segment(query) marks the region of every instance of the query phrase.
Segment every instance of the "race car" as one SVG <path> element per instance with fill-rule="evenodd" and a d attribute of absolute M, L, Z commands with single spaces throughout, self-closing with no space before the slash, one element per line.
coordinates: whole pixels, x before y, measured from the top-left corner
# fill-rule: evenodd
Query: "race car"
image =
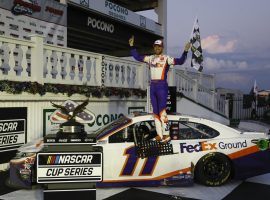
<path fill-rule="evenodd" d="M 219 123 L 205 119 L 178 114 L 168 115 L 170 130 L 171 141 L 166 143 L 150 140 L 157 135 L 155 128 L 154 117 L 152 114 L 140 114 L 132 117 L 124 116 L 106 125 L 93 133 L 96 138 L 96 145 L 102 147 L 103 155 L 103 180 L 96 185 L 100 187 L 129 186 L 152 186 L 169 185 L 174 186 L 193 183 L 193 179 L 202 184 L 210 186 L 218 186 L 223 184 L 232 178 L 241 179 L 270 172 L 270 160 L 269 137 L 268 133 L 250 132 L 242 132 Z M 11 182 L 17 181 L 21 170 L 18 163 L 25 167 L 22 163 L 23 157 L 23 148 L 20 148 L 19 156 L 10 161 L 11 173 Z M 23 158 L 27 160 L 27 155 Z M 15 162 L 20 159 L 21 162 Z M 34 176 L 35 172 L 30 174 Z"/>

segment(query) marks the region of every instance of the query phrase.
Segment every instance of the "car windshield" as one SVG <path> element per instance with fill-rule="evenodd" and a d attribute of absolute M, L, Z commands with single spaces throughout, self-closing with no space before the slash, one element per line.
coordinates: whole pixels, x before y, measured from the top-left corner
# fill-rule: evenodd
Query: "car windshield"
<path fill-rule="evenodd" d="M 97 134 L 97 139 L 99 139 L 105 136 L 112 131 L 118 129 L 118 128 L 131 122 L 131 119 L 130 119 L 125 116 L 123 116 L 111 122 L 98 130 L 97 131 L 95 134 Z"/>

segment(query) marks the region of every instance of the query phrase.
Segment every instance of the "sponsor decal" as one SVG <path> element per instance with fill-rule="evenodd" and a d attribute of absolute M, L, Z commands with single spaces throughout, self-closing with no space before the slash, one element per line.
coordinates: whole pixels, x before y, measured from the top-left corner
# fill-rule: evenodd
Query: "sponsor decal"
<path fill-rule="evenodd" d="M 32 171 L 33 166 L 35 161 L 35 156 L 31 157 L 27 157 L 24 162 L 24 164 L 22 164 L 22 168 L 19 171 L 20 175 L 23 180 L 26 180 L 30 178 Z"/>
<path fill-rule="evenodd" d="M 16 120 L 15 122 L 9 121 L 3 121 L 5 122 L 0 122 L 0 133 L 4 133 L 9 132 L 16 131 L 18 126 L 18 122 Z"/>
<path fill-rule="evenodd" d="M 254 139 L 250 141 L 255 144 L 256 144 L 261 151 L 267 150 L 270 146 L 270 142 L 269 139 Z"/>
<path fill-rule="evenodd" d="M 106 76 L 107 67 L 107 63 L 105 63 L 105 56 L 102 56 L 102 60 L 101 64 L 102 66 L 101 79 L 101 84 L 102 82 L 101 86 L 104 87 L 105 86 Z"/>
<path fill-rule="evenodd" d="M 47 163 L 48 164 L 55 164 L 53 165 L 62 164 L 75 164 L 73 163 L 80 164 L 91 164 L 93 157 L 93 155 L 55 155 L 53 156 L 48 156 Z"/>
<path fill-rule="evenodd" d="M 227 143 L 223 142 L 220 142 L 218 146 L 219 146 L 220 149 L 236 149 L 243 148 L 247 147 L 247 143 L 246 140 L 242 142 L 231 142 Z"/>
<path fill-rule="evenodd" d="M 80 0 L 80 5 L 84 6 L 89 7 L 89 0 Z"/>
<path fill-rule="evenodd" d="M 13 149 L 18 147 L 23 144 L 24 144 L 25 138 L 25 119 L 15 119 L 11 120 L 0 120 L 0 152 L 9 149 Z"/>
<path fill-rule="evenodd" d="M 109 23 L 106 22 L 95 18 L 89 17 L 88 16 L 87 25 L 88 27 L 92 27 L 92 28 L 100 30 L 106 32 L 110 33 L 114 33 L 114 31 L 115 29 L 113 24 Z"/>
<path fill-rule="evenodd" d="M 26 14 L 31 15 L 35 12 L 40 12 L 41 10 L 41 6 L 39 6 L 36 0 L 14 0 L 13 4 L 14 4 L 11 10 L 11 12 L 15 15 L 21 15 Z"/>
<path fill-rule="evenodd" d="M 217 149 L 217 145 L 216 144 L 218 143 L 210 143 L 203 141 L 205 142 L 199 142 L 196 144 L 190 144 L 184 143 L 180 143 L 180 149 L 181 153 L 188 152 L 188 153 L 197 152 L 212 150 L 216 150 Z"/>
<path fill-rule="evenodd" d="M 105 7 L 109 8 L 111 10 L 116 12 L 120 14 L 128 15 L 129 13 L 128 14 L 128 9 L 118 5 L 106 0 L 105 3 Z"/>
<path fill-rule="evenodd" d="M 102 180 L 102 152 L 96 152 L 86 153 L 39 153 L 37 160 L 38 165 L 37 166 L 37 183 L 49 183 L 72 182 L 97 182 Z"/>
<path fill-rule="evenodd" d="M 179 121 L 184 122 L 188 122 L 189 120 L 189 118 L 181 118 L 180 116 Z"/>
<path fill-rule="evenodd" d="M 196 144 L 194 144 L 180 143 L 180 152 L 182 153 L 186 152 L 190 153 L 197 152 L 215 150 L 220 149 L 224 150 L 229 149 L 238 149 L 247 147 L 247 143 L 246 140 L 242 142 L 226 142 L 212 143 L 204 141 L 205 142 L 199 142 Z"/>
<path fill-rule="evenodd" d="M 46 12 L 48 12 L 54 15 L 62 16 L 63 14 L 63 10 L 56 9 L 52 7 L 48 6 L 46 6 L 45 11 Z"/>
<path fill-rule="evenodd" d="M 29 179 L 31 174 L 31 170 L 29 169 L 20 169 L 19 172 L 22 179 L 25 180 Z"/>
<path fill-rule="evenodd" d="M 128 16 L 129 12 L 127 8 L 121 7 L 123 6 L 118 5 L 106 0 L 105 3 L 105 8 L 108 8 L 109 9 L 108 14 L 109 15 L 113 17 L 121 20 L 126 21 L 126 16 Z"/>

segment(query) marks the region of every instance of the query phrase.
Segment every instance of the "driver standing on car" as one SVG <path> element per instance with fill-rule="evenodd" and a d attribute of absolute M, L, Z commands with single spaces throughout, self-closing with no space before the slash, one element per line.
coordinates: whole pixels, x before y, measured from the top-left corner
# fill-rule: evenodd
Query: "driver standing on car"
<path fill-rule="evenodd" d="M 131 48 L 131 53 L 134 58 L 138 61 L 147 63 L 149 65 L 151 76 L 150 91 L 150 95 L 155 121 L 157 135 L 153 140 L 166 142 L 170 141 L 168 120 L 166 110 L 168 90 L 167 75 L 170 65 L 182 65 L 186 60 L 188 51 L 191 45 L 189 42 L 185 45 L 184 51 L 180 58 L 173 58 L 167 55 L 163 54 L 163 40 L 156 40 L 153 45 L 154 55 L 146 56 L 139 55 L 137 51 L 134 47 L 134 35 L 129 40 L 129 44 Z"/>

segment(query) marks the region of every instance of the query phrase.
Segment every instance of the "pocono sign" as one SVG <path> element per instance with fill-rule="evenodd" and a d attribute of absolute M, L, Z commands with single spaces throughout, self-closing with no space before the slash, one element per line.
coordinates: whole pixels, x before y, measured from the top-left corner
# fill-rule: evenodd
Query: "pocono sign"
<path fill-rule="evenodd" d="M 144 17 L 126 8 L 112 2 L 108 0 L 93 0 L 89 1 L 79 0 L 70 0 L 68 1 L 81 6 L 82 6 L 89 10 L 97 12 L 115 19 L 119 21 L 125 22 L 134 25 L 152 32 L 159 32 L 156 34 L 161 34 L 158 27 L 156 27 L 161 25 L 157 25 L 155 21 Z"/>
<path fill-rule="evenodd" d="M 102 180 L 102 153 L 98 152 L 84 153 L 86 152 L 78 153 L 39 153 L 37 157 L 37 183 L 51 183 L 72 182 L 97 182 Z"/>
<path fill-rule="evenodd" d="M 92 17 L 88 17 L 87 26 L 92 28 L 100 30 L 106 32 L 110 33 L 114 33 L 114 31 L 115 29 L 113 24 L 109 23 L 106 22 L 99 19 L 94 18 Z"/>

